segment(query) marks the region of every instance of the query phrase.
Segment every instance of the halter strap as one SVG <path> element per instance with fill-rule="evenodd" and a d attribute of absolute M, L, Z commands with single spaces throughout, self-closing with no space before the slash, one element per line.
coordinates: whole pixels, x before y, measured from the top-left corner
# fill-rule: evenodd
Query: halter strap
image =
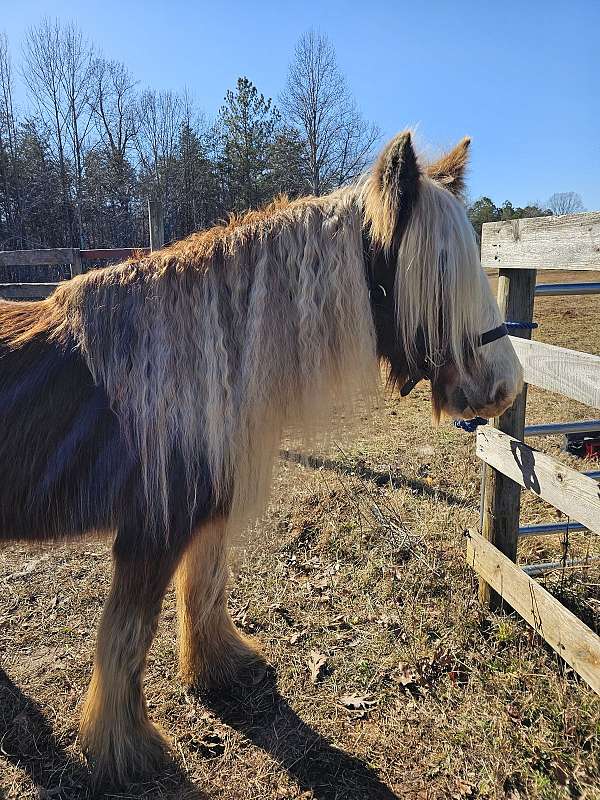
<path fill-rule="evenodd" d="M 372 244 L 367 232 L 363 229 L 362 236 L 363 259 L 365 270 L 365 275 L 369 294 L 379 291 L 385 296 L 387 296 L 385 288 L 374 281 L 369 268 Z M 427 357 L 424 353 L 421 362 L 409 377 L 400 389 L 400 395 L 405 398 L 421 380 L 430 378 L 427 362 Z M 508 327 L 525 327 L 525 323 L 503 323 L 481 334 L 476 346 L 481 347 L 508 335 Z M 530 327 L 537 327 L 534 322 Z"/>
<path fill-rule="evenodd" d="M 406 397 L 422 379 L 430 379 L 429 372 L 426 363 L 427 359 L 425 356 L 422 362 L 418 367 L 418 373 L 416 370 L 401 387 L 400 393 L 402 397 Z M 480 335 L 477 346 L 480 347 L 497 340 L 508 335 L 507 323 L 502 323 L 496 327 L 485 332 Z"/>
<path fill-rule="evenodd" d="M 491 342 L 508 335 L 508 329 L 506 324 L 502 322 L 502 324 L 481 334 L 479 340 L 479 346 L 483 346 Z"/>

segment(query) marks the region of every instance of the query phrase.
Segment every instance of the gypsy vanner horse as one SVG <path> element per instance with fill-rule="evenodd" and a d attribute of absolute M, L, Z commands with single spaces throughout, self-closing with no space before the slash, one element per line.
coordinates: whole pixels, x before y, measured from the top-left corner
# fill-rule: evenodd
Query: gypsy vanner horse
<path fill-rule="evenodd" d="M 227 539 L 260 513 L 268 496 L 272 467 L 283 431 L 292 428 L 312 435 L 326 427 L 331 406 L 352 408 L 357 397 L 376 393 L 380 361 L 387 365 L 391 382 L 407 390 L 424 375 L 431 381 L 434 416 L 491 416 L 508 408 L 522 387 L 521 371 L 479 261 L 475 240 L 461 198 L 469 139 L 433 164 L 419 162 L 408 131 L 386 145 L 370 173 L 354 184 L 325 196 L 278 201 L 143 257 L 71 279 L 42 302 L 0 302 L 0 538 L 4 540 L 55 540 L 99 531 L 114 536 L 112 583 L 99 626 L 93 673 L 81 720 L 81 742 L 100 780 L 118 785 L 162 762 L 167 742 L 148 719 L 142 681 L 147 652 L 154 636 L 165 590 L 175 576 L 179 619 L 180 675 L 187 685 L 226 688 L 261 662 L 260 650 L 234 628 L 226 607 Z"/>

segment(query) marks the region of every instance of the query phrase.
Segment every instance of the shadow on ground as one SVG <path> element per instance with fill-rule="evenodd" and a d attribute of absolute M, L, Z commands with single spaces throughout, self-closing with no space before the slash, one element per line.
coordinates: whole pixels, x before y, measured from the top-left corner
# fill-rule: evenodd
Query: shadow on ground
<path fill-rule="evenodd" d="M 223 722 L 236 730 L 278 762 L 298 783 L 303 791 L 307 791 L 317 800 L 396 800 L 397 796 L 381 782 L 374 770 L 358 758 L 350 755 L 335 747 L 322 736 L 305 723 L 278 692 L 274 675 L 270 674 L 253 690 L 234 690 L 229 696 L 200 694 L 199 699 Z"/>
<path fill-rule="evenodd" d="M 378 486 L 390 486 L 395 489 L 400 488 L 407 488 L 412 490 L 416 495 L 432 497 L 443 501 L 449 505 L 455 505 L 464 506 L 467 501 L 453 493 L 429 486 L 426 482 L 410 478 L 397 472 L 385 472 L 374 470 L 362 464 L 351 464 L 343 461 L 286 450 L 279 450 L 279 458 L 285 461 L 302 464 L 315 469 L 324 468 L 344 475 L 354 475 L 372 482 Z"/>
<path fill-rule="evenodd" d="M 14 684 L 4 670 L 0 667 L 0 776 L 3 772 L 2 762 L 9 762 L 28 775 L 35 788 L 29 796 L 45 800 L 87 800 L 118 797 L 122 800 L 135 800 L 142 797 L 154 800 L 208 800 L 207 795 L 198 790 L 175 763 L 167 764 L 158 778 L 134 784 L 117 793 L 107 794 L 92 787 L 91 775 L 81 759 L 69 753 L 66 745 L 58 740 L 39 707 Z M 24 797 L 21 788 L 18 794 L 8 794 L 9 790 L 6 786 L 0 792 L 0 800 Z"/>

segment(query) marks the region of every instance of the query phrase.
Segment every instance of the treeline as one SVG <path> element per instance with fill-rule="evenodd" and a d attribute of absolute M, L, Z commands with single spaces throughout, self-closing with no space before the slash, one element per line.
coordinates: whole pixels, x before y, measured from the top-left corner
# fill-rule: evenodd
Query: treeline
<path fill-rule="evenodd" d="M 286 85 L 277 106 L 243 76 L 226 95 L 216 120 L 207 121 L 189 94 L 140 88 L 123 63 L 106 60 L 74 25 L 45 20 L 27 33 L 19 68 L 12 67 L 7 36 L 0 36 L 0 249 L 72 246 L 85 248 L 134 246 L 147 244 L 147 199 L 159 201 L 163 208 L 166 241 L 179 238 L 225 217 L 228 212 L 259 206 L 277 194 L 321 194 L 354 178 L 367 167 L 380 132 L 363 119 L 338 68 L 332 44 L 323 36 L 310 32 L 300 38 L 291 61 Z M 27 89 L 28 104 L 26 112 L 18 114 L 13 100 L 15 75 L 20 75 Z"/>
<path fill-rule="evenodd" d="M 141 88 L 123 63 L 105 59 L 75 25 L 45 20 L 27 32 L 19 65 L 13 66 L 6 36 L 0 34 L 0 250 L 71 246 L 84 248 L 137 246 L 148 244 L 147 200 L 159 201 L 163 209 L 166 241 L 179 238 L 224 218 L 228 212 L 259 206 L 278 194 L 322 194 L 360 175 L 370 163 L 380 131 L 362 116 L 337 65 L 333 46 L 324 36 L 310 32 L 302 35 L 291 58 L 286 83 L 277 105 L 263 94 L 244 76 L 227 93 L 215 120 L 206 120 L 190 94 Z M 515 209 L 508 201 L 499 208 L 486 196 L 469 205 L 469 215 L 477 232 L 485 221 L 583 210 L 580 198 L 572 193 L 555 194 L 548 202 Z M 19 75 L 28 93 L 26 110 L 17 110 L 13 101 L 15 80 Z"/>
<path fill-rule="evenodd" d="M 483 223 L 532 217 L 548 216 L 556 214 L 565 214 L 578 213 L 584 210 L 583 204 L 580 196 L 574 192 L 560 192 L 552 195 L 546 203 L 531 203 L 524 207 L 515 207 L 508 199 L 500 206 L 496 206 L 489 197 L 482 197 L 469 204 L 467 209 L 470 220 L 476 231 L 480 236 Z"/>

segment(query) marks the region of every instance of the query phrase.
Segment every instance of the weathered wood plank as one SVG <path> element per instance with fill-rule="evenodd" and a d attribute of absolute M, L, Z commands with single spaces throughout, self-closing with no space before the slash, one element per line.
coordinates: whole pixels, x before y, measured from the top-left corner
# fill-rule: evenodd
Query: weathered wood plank
<path fill-rule="evenodd" d="M 73 250 L 73 259 L 71 263 L 71 277 L 82 274 L 83 270 L 82 266 L 81 251 L 79 250 Z"/>
<path fill-rule="evenodd" d="M 516 561 L 520 510 L 520 486 L 503 474 L 484 464 L 482 469 L 481 490 L 481 530 L 483 537 L 495 544 L 511 561 Z M 535 294 L 536 272 L 532 270 L 515 271 L 501 269 L 499 273 L 497 300 L 504 319 L 527 321 L 532 321 Z M 500 430 L 519 439 L 523 439 L 526 406 L 527 388 L 526 384 L 511 408 L 494 420 L 494 425 Z M 481 580 L 479 588 L 480 600 L 494 608 L 498 606 L 499 599 L 488 584 Z M 522 329 L 518 335 L 529 340 L 532 331 Z"/>
<path fill-rule="evenodd" d="M 595 270 L 600 270 L 600 212 L 505 221 L 484 224 L 482 229 L 481 252 L 482 265 L 486 268 L 528 269 Z"/>
<path fill-rule="evenodd" d="M 80 250 L 82 260 L 104 260 L 118 263 L 138 254 L 148 254 L 151 249 L 144 247 L 137 248 L 107 248 Z"/>
<path fill-rule="evenodd" d="M 571 518 L 581 523 L 591 530 L 600 533 L 600 487 L 595 480 L 566 466 L 552 458 L 532 448 L 528 445 L 492 427 L 478 429 L 476 441 L 476 453 L 478 457 L 523 487 L 532 491 Z"/>
<path fill-rule="evenodd" d="M 148 201 L 149 227 L 150 241 L 150 251 L 160 250 L 164 245 L 164 218 L 162 204 L 157 200 L 149 200 Z"/>
<path fill-rule="evenodd" d="M 547 390 L 555 392 L 595 408 L 600 408 L 600 357 L 592 354 L 572 350 L 536 341 L 530 341 L 510 336 L 511 340 L 524 369 L 524 377 L 526 382 Z"/>
<path fill-rule="evenodd" d="M 59 284 L 57 283 L 12 283 L 8 284 L 0 284 L 0 297 L 7 299 L 21 299 L 32 300 L 43 299 L 49 296 Z"/>
<path fill-rule="evenodd" d="M 600 638 L 579 619 L 489 542 L 475 532 L 469 532 L 467 544 L 467 561 L 480 576 L 484 578 L 507 603 L 518 612 L 589 685 L 600 695 Z"/>
<path fill-rule="evenodd" d="M 52 249 L 25 250 L 15 251 L 0 251 L 0 266 L 25 266 L 42 265 L 65 264 L 72 264 L 75 258 L 76 251 L 72 248 L 56 248 Z"/>

